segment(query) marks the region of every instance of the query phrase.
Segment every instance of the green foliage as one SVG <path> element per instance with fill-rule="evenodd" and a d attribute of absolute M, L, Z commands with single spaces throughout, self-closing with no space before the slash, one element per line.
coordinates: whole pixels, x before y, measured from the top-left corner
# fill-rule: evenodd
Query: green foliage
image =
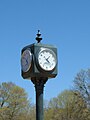
<path fill-rule="evenodd" d="M 2 83 L 0 86 L 0 120 L 18 120 L 20 115 L 22 114 L 23 116 L 22 112 L 23 114 L 25 110 L 26 112 L 26 107 L 27 107 L 29 103 L 27 99 L 27 95 L 24 90 L 24 89 L 21 88 L 10 82 L 11 83 Z"/>
<path fill-rule="evenodd" d="M 69 90 L 66 90 L 64 91 L 55 98 L 51 99 L 49 103 L 48 108 L 45 112 L 45 120 L 89 120 L 89 114 L 90 116 L 89 111 L 85 102 L 79 92 L 77 92 Z"/>

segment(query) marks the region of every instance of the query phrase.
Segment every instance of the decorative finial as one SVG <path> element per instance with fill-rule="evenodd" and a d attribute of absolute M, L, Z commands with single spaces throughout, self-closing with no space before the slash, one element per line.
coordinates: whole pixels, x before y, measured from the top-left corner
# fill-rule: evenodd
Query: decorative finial
<path fill-rule="evenodd" d="M 37 35 L 36 39 L 38 42 L 39 44 L 42 39 L 40 36 L 41 36 L 40 31 L 39 29 Z"/>

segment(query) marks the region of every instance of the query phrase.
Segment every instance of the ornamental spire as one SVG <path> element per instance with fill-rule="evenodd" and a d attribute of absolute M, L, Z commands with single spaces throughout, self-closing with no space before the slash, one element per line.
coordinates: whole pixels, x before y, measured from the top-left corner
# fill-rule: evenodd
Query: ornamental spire
<path fill-rule="evenodd" d="M 41 40 L 42 40 L 40 32 L 40 31 L 39 29 L 37 35 L 36 39 L 39 44 Z"/>

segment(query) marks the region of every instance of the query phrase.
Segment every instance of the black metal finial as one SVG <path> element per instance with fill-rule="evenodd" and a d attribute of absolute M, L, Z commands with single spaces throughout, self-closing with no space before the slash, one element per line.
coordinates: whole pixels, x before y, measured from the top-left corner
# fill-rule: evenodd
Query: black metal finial
<path fill-rule="evenodd" d="M 40 31 L 39 29 L 37 35 L 36 39 L 38 42 L 39 44 L 42 39 L 40 36 L 41 36 Z"/>

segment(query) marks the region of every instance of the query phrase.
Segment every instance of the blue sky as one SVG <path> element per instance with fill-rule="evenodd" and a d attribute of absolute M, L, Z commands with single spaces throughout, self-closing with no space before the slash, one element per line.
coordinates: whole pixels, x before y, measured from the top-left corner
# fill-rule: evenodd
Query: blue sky
<path fill-rule="evenodd" d="M 44 95 L 44 99 L 49 100 L 53 97 L 57 96 L 60 92 L 66 89 L 72 88 L 73 84 L 73 80 L 77 73 L 78 72 L 82 69 L 86 69 L 90 68 L 90 1 L 88 0 L 37 0 L 0 0 L 0 83 L 5 82 L 9 82 L 9 81 L 13 82 L 19 86 L 24 88 L 32 100 L 32 102 L 35 102 L 35 92 L 34 85 L 28 80 L 24 80 L 21 76 L 21 68 L 20 63 L 21 53 L 21 49 L 25 46 L 36 42 L 35 39 L 37 32 L 38 29 L 40 29 L 43 38 L 42 43 L 47 44 L 51 44 L 56 46 L 58 50 L 58 75 L 56 78 L 48 80 L 48 81 L 45 86 Z"/>

